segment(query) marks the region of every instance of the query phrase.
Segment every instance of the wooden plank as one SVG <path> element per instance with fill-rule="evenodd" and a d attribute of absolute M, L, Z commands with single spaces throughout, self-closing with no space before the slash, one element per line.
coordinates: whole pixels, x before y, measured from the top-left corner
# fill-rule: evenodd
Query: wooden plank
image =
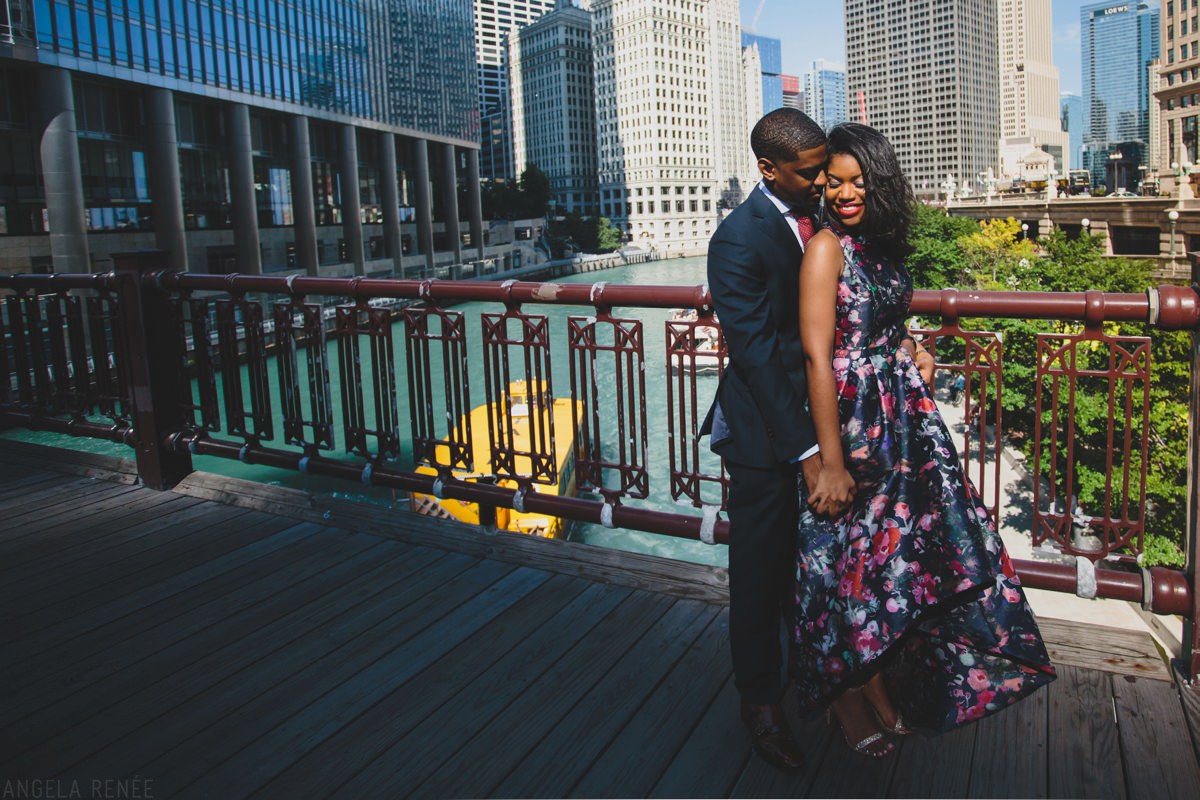
<path fill-rule="evenodd" d="M 127 504 L 106 509 L 79 509 L 77 520 L 54 529 L 41 530 L 25 549 L 6 562 L 6 572 L 16 572 L 24 576 L 51 571 L 58 577 L 61 569 L 81 560 L 90 562 L 96 553 L 111 552 L 123 546 L 140 547 L 136 540 L 143 536 L 150 536 L 173 524 L 172 517 L 178 513 L 200 505 L 202 500 L 176 497 L 160 498 L 135 498 Z"/>
<path fill-rule="evenodd" d="M 0 441 L 0 450 L 6 461 L 22 463 L 26 466 L 52 470 L 57 472 L 133 484 L 137 479 L 136 464 L 133 459 L 112 457 L 108 455 L 67 448 L 52 447 L 9 439 Z"/>
<path fill-rule="evenodd" d="M 139 610 L 157 622 L 164 613 L 169 620 L 179 609 L 162 603 L 167 599 L 186 600 L 195 594 L 196 587 L 211 582 L 206 591 L 251 579 L 254 571 L 262 566 L 257 562 L 280 550 L 296 551 L 304 545 L 302 541 L 320 529 L 304 523 L 284 527 L 290 520 L 264 522 L 271 528 L 267 536 L 252 528 L 243 533 L 251 543 L 234 547 L 227 545 L 228 553 L 196 565 L 189 564 L 181 571 L 160 581 L 140 586 L 135 591 L 123 592 L 124 587 L 117 587 L 108 600 L 86 607 L 81 601 L 55 605 L 56 621 L 26 633 L 12 650 L 20 654 L 14 658 L 5 652 L 2 663 L 6 671 L 0 674 L 0 684 L 12 664 L 56 648 L 67 650 L 61 657 L 68 657 L 74 639 L 87 636 L 103 638 L 109 636 L 108 625 L 124 630 L 129 626 L 120 619 Z"/>
<path fill-rule="evenodd" d="M 728 678 L 730 673 L 728 642 L 728 608 L 723 608 L 645 701 L 640 705 L 617 737 L 590 766 L 570 789 L 569 794 L 576 797 L 643 797 L 654 787 Z"/>
<path fill-rule="evenodd" d="M 444 555 L 428 549 L 414 551 L 411 560 L 356 584 L 352 596 L 329 603 L 328 613 L 323 602 L 305 608 L 299 615 L 288 615 L 247 641 L 232 641 L 198 659 L 195 664 L 154 683 L 125 701 L 122 715 L 100 714 L 59 738 L 64 752 L 69 746 L 90 754 L 74 767 L 81 774 L 132 774 L 149 760 L 165 754 L 226 714 L 233 714 L 338 649 L 378 632 L 387 633 L 387 625 L 402 618 L 398 610 L 480 565 L 476 561 L 456 554 Z M 216 763 L 202 753 L 196 756 L 202 765 Z M 164 707 L 172 710 L 165 716 L 160 712 Z"/>
<path fill-rule="evenodd" d="M 1013 705 L 976 723 L 978 727 L 970 787 L 967 796 L 974 798 L 1017 797 L 1046 797 L 1048 790 L 1048 691 L 1044 687 Z M 1015 758 L 998 757 L 1013 751 L 1014 747 L 1020 747 L 1020 754 Z"/>
<path fill-rule="evenodd" d="M 77 516 L 78 512 L 89 504 L 107 499 L 127 496 L 137 492 L 139 487 L 81 478 L 74 481 L 63 481 L 49 484 L 38 491 L 32 492 L 20 502 L 14 501 L 4 513 L 3 520 L 0 524 L 0 541 L 5 549 L 10 552 L 21 546 L 18 540 L 56 526 Z"/>
<path fill-rule="evenodd" d="M 671 759 L 666 769 L 656 784 L 646 795 L 653 798 L 702 797 L 728 797 L 751 755 L 749 737 L 739 715 L 740 698 L 733 681 L 733 676 L 729 675 L 718 694 L 703 711 L 702 715 L 688 733 L 688 738 Z"/>
<path fill-rule="evenodd" d="M 625 728 L 631 725 L 639 710 L 650 704 L 660 690 L 667 705 L 679 690 L 665 687 L 666 680 L 689 651 L 693 651 L 698 639 L 716 623 L 718 607 L 689 600 L 681 600 L 664 618 L 666 625 L 652 630 L 639 646 L 630 650 L 570 711 L 555 727 L 555 736 L 542 738 L 529 754 L 517 763 L 504 781 L 486 792 L 492 796 L 565 797 L 581 779 L 594 755 L 612 746 Z M 711 635 L 699 650 L 698 659 L 709 663 L 714 650 Z"/>
<path fill-rule="evenodd" d="M 1200 798 L 1200 770 L 1180 698 L 1173 686 L 1157 681 L 1121 676 L 1112 679 L 1118 731 L 1128 795 L 1139 798 Z"/>
<path fill-rule="evenodd" d="M 559 719 L 604 675 L 606 671 L 668 611 L 674 600 L 667 596 L 636 591 L 562 656 L 539 665 L 539 670 L 517 672 L 513 687 L 502 689 L 492 698 L 468 689 L 462 702 L 455 704 L 454 713 L 421 724 L 341 789 L 346 797 L 372 797 L 414 793 L 428 797 L 447 796 L 447 792 L 435 790 L 434 785 L 453 782 L 463 786 L 489 786 L 501 781 L 515 761 L 552 730 Z M 475 719 L 467 702 L 480 703 L 480 719 Z M 487 794 L 482 789 L 469 794 Z"/>
<path fill-rule="evenodd" d="M 108 544 L 103 542 L 72 549 L 71 557 L 31 565 L 6 580 L 5 595 L 11 597 L 32 597 L 40 593 L 50 593 L 62 599 L 93 590 L 98 586 L 152 568 L 218 536 L 236 534 L 237 519 L 249 515 L 245 510 L 201 502 L 163 518 L 143 523 L 127 533 L 145 532 L 150 538 L 132 538 L 118 543 Z M 47 580 L 51 572 L 54 581 Z"/>
<path fill-rule="evenodd" d="M 1186 720 L 1192 735 L 1192 741 L 1198 760 L 1200 760 L 1200 681 L 1190 686 L 1177 676 L 1177 686 L 1180 693 Z"/>
<path fill-rule="evenodd" d="M 168 796 L 184 788 L 213 797 L 227 797 L 254 791 L 337 730 L 495 618 L 524 595 L 549 578 L 546 572 L 517 568 L 467 596 L 439 588 L 421 600 L 437 596 L 436 605 L 414 619 L 406 609 L 397 628 L 341 648 L 288 682 L 276 684 L 234 713 L 221 715 L 217 723 L 145 767 Z M 480 570 L 498 574 L 509 569 L 507 565 L 482 564 Z"/>
<path fill-rule="evenodd" d="M 25 751 L 24 760 L 41 764 L 72 751 L 85 755 L 99 736 L 117 737 L 152 723 L 173 700 L 176 704 L 262 655 L 271 642 L 269 628 L 279 619 L 311 606 L 316 600 L 400 556 L 398 549 L 385 542 L 362 536 L 364 548 L 357 551 L 343 543 L 345 559 L 322 557 L 295 564 L 292 568 L 250 588 L 259 591 L 221 598 L 223 608 L 210 603 L 178 619 L 178 630 L 148 629 L 144 636 L 152 643 L 119 648 L 119 656 L 105 659 L 103 653 L 72 668 L 65 677 L 30 687 L 25 693 L 53 697 L 56 687 L 66 682 L 78 691 L 53 703 L 35 701 L 11 712 L 14 718 L 34 705 L 36 713 L 26 715 L 0 730 L 0 742 L 9 739 L 19 744 L 12 751 Z M 261 591 L 269 583 L 284 587 L 273 593 Z M 206 662 L 207 668 L 202 674 L 191 668 L 198 662 Z M 224 657 L 214 664 L 213 653 L 225 649 Z M 179 673 L 187 673 L 188 682 L 180 683 Z M 304 635 L 303 629 L 291 631 L 293 637 Z M 206 627 L 206 616 L 216 621 Z M 335 598 L 323 604 L 337 606 Z"/>
<path fill-rule="evenodd" d="M 656 556 L 615 550 L 562 540 L 547 540 L 504 531 L 489 531 L 475 526 L 323 496 L 314 496 L 302 491 L 194 472 L 178 485 L 174 491 L 226 503 L 232 503 L 307 520 L 318 519 L 330 524 L 393 538 L 420 546 L 431 546 L 633 588 L 667 592 L 684 597 L 719 603 L 728 602 L 727 571 L 722 567 L 695 564 Z"/>
<path fill-rule="evenodd" d="M 1122 758 L 1116 729 L 1111 680 L 1122 680 L 1105 673 L 1061 664 L 1057 666 L 1058 679 L 1047 686 L 1049 698 L 1049 797 L 1076 796 L 1118 798 L 1126 797 Z"/>
<path fill-rule="evenodd" d="M 933 736 L 918 734 L 897 738 L 900 748 L 895 756 L 896 762 L 886 796 L 921 798 L 965 797 L 969 789 L 978 725 L 972 724 Z M 1011 754 L 1018 744 L 1014 743 L 1006 752 Z"/>
<path fill-rule="evenodd" d="M 423 746 L 437 731 L 410 736 L 411 745 L 396 744 L 420 725 L 456 731 L 465 736 L 484 722 L 500 698 L 537 679 L 541 665 L 555 661 L 628 595 L 628 591 L 562 575 L 552 578 L 480 631 L 342 728 L 259 790 L 266 797 L 325 796 L 335 792 L 351 777 L 365 769 L 384 769 L 402 753 L 405 759 L 426 758 Z"/>
<path fill-rule="evenodd" d="M 13 716 L 38 710 L 65 680 L 79 689 L 120 671 L 146 669 L 160 652 L 179 642 L 186 642 L 193 647 L 215 647 L 232 632 L 239 614 L 246 612 L 262 613 L 263 607 L 282 602 L 289 608 L 303 602 L 307 579 L 338 577 L 347 562 L 351 568 L 365 569 L 384 552 L 383 543 L 374 537 L 356 536 L 348 540 L 332 542 L 276 569 L 263 568 L 253 582 L 226 592 L 214 593 L 193 600 L 182 613 L 155 626 L 139 625 L 134 637 L 121 643 L 121 647 L 111 647 L 111 639 L 79 652 L 66 666 L 66 677 L 58 673 L 32 675 L 14 711 Z M 40 709 L 36 720 L 26 721 L 16 738 L 28 744 L 37 743 L 39 731 L 51 737 L 59 730 L 52 715 Z"/>
<path fill-rule="evenodd" d="M 1169 657 L 1160 648 L 1156 640 L 1146 631 L 1139 631 L 1039 617 L 1038 625 L 1053 663 L 1080 667 L 1114 673 L 1132 675 L 1170 682 Z"/>
<path fill-rule="evenodd" d="M 66 547 L 71 547 L 93 538 L 104 537 L 120 531 L 134 523 L 149 519 L 184 499 L 173 495 L 159 495 L 133 487 L 113 484 L 114 492 L 102 498 L 96 497 L 85 505 L 72 505 L 69 497 L 62 498 L 60 511 L 47 512 L 35 523 L 29 524 L 26 535 L 0 542 L 0 557 L 8 568 L 32 562 L 49 553 L 55 553 Z"/>

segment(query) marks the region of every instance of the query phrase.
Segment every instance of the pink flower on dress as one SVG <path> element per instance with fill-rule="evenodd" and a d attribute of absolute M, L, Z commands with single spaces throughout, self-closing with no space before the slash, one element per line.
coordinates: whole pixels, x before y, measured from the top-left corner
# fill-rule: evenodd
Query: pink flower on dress
<path fill-rule="evenodd" d="M 987 672 L 981 669 L 970 669 L 968 676 L 968 685 L 977 692 L 981 692 L 991 686 L 988 677 Z"/>

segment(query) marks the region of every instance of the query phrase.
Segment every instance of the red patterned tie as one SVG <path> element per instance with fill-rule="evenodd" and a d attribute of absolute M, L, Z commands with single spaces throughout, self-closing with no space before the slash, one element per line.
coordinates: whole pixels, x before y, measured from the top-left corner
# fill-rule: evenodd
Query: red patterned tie
<path fill-rule="evenodd" d="M 798 214 L 796 217 L 797 228 L 801 238 L 802 244 L 806 246 L 807 243 L 814 233 L 814 226 L 811 218 L 806 215 Z"/>

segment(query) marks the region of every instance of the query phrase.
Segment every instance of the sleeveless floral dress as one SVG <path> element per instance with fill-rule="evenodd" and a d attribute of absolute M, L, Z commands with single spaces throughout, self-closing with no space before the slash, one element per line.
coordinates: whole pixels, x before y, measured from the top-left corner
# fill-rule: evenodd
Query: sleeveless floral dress
<path fill-rule="evenodd" d="M 950 435 L 932 395 L 906 351 L 899 350 L 912 293 L 911 279 L 903 266 L 869 254 L 861 241 L 836 229 L 846 256 L 837 294 L 834 367 L 844 452 L 858 489 L 852 506 L 840 520 L 819 520 L 808 508 L 802 479 L 799 488 L 801 497 L 795 614 L 789 661 L 802 709 L 817 709 L 882 668 L 891 698 L 911 725 L 944 731 L 1002 709 L 1054 678 L 1054 671 L 1007 554 L 986 509 L 964 472 Z"/>

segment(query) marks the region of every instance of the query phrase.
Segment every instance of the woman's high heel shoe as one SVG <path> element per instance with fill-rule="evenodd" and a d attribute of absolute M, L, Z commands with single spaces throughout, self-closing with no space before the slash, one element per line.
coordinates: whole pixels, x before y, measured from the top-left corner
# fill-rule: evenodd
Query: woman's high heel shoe
<path fill-rule="evenodd" d="M 895 743 L 888 739 L 883 731 L 875 731 L 857 742 L 852 742 L 844 726 L 838 720 L 838 726 L 848 747 L 855 752 L 868 757 L 877 758 L 885 757 L 895 752 Z M 834 724 L 834 713 L 832 707 L 826 709 L 827 724 Z M 861 689 L 849 689 L 846 693 L 861 693 Z M 863 700 L 864 706 L 870 706 Z"/>
<path fill-rule="evenodd" d="M 906 724 L 901 714 L 897 711 L 895 724 L 892 726 L 888 726 L 879 712 L 872 707 L 872 710 L 879 725 L 883 730 L 893 735 L 900 736 L 904 736 L 911 735 L 913 732 Z"/>

